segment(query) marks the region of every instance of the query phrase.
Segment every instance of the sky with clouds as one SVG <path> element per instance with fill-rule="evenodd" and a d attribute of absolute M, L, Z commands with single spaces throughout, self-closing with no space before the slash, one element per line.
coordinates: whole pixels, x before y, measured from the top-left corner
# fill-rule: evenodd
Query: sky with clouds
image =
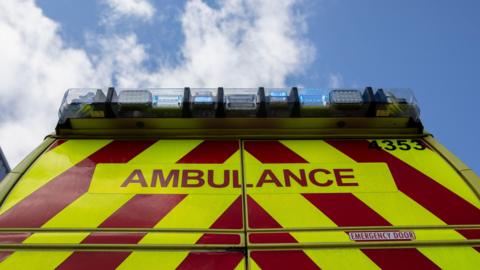
<path fill-rule="evenodd" d="M 480 68 L 480 1 L 417 0 L 395 1 L 373 0 L 356 1 L 338 0 L 193 0 L 187 1 L 165 0 L 36 0 L 1 0 L 0 6 L 0 144 L 11 164 L 15 165 L 38 144 L 55 126 L 59 104 L 65 90 L 74 87 L 180 87 L 184 86 L 211 87 L 303 86 L 310 87 L 373 87 L 413 88 L 420 103 L 424 125 L 444 144 L 477 172 L 480 172 L 478 111 Z"/>

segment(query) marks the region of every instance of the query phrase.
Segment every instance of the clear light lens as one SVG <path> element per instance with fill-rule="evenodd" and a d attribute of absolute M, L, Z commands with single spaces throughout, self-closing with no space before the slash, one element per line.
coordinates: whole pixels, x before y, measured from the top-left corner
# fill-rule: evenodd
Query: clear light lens
<path fill-rule="evenodd" d="M 118 104 L 122 107 L 131 108 L 135 108 L 150 107 L 152 104 L 152 95 L 150 91 L 146 90 L 123 90 L 119 93 L 118 98 Z"/>
<path fill-rule="evenodd" d="M 102 89 L 69 89 L 65 94 L 61 105 L 59 110 L 59 114 L 60 122 L 64 122 L 67 118 L 78 118 L 101 117 L 105 117 L 105 108 L 106 96 Z"/>
<path fill-rule="evenodd" d="M 152 113 L 149 114 L 155 117 L 181 117 L 183 113 L 184 92 L 184 88 L 173 88 L 169 89 L 149 89 L 152 94 Z"/>
<path fill-rule="evenodd" d="M 226 108 L 230 110 L 248 110 L 255 109 L 257 105 L 257 99 L 256 95 L 240 94 L 236 95 L 232 95 L 226 96 Z"/>
<path fill-rule="evenodd" d="M 153 108 L 180 108 L 182 105 L 183 96 L 177 96 L 171 95 L 173 96 L 165 95 L 153 95 L 152 98 L 152 104 Z"/>
<path fill-rule="evenodd" d="M 383 117 L 411 117 L 416 120 L 418 119 L 420 111 L 417 102 L 413 93 L 410 89 L 378 89 L 375 94 L 375 101 L 377 105 L 376 116 Z"/>
<path fill-rule="evenodd" d="M 361 91 L 352 89 L 335 89 L 330 92 L 330 102 L 333 104 L 359 104 L 363 103 L 363 100 Z"/>
<path fill-rule="evenodd" d="M 258 93 L 258 89 L 254 89 L 250 88 L 246 89 L 230 89 L 226 88 L 228 89 L 224 89 L 224 95 L 225 115 L 230 116 L 237 117 L 235 116 L 244 117 L 255 117 L 258 111 L 260 99 Z"/>

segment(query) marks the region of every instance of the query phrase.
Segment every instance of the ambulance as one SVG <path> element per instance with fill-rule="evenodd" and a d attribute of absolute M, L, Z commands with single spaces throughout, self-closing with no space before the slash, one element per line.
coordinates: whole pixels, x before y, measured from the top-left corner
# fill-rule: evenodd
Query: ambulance
<path fill-rule="evenodd" d="M 480 182 L 477 175 L 424 130 L 419 116 L 420 110 L 412 92 L 407 89 L 347 89 L 267 88 L 241 89 L 188 87 L 175 89 L 72 89 L 67 91 L 62 102 L 55 132 L 10 172 L 0 184 L 0 269 L 103 269 L 438 269 L 480 269 Z"/>

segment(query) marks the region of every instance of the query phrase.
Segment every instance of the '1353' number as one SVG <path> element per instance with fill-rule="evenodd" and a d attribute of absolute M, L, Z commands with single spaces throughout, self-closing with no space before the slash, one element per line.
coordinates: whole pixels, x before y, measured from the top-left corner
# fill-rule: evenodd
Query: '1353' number
<path fill-rule="evenodd" d="M 426 149 L 426 146 L 421 141 L 416 139 L 408 140 L 403 139 L 399 139 L 397 140 L 372 140 L 369 144 L 369 148 L 380 150 L 385 149 L 383 150 L 393 151 L 397 149 L 402 150 L 422 150 Z"/>

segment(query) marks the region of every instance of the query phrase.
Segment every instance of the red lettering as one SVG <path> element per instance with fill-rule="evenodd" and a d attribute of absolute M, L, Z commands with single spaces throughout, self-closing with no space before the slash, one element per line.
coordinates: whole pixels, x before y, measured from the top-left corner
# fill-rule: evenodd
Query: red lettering
<path fill-rule="evenodd" d="M 307 186 L 307 181 L 306 174 L 304 169 L 301 169 L 299 170 L 300 176 L 295 175 L 293 172 L 287 169 L 284 169 L 283 171 L 285 182 L 285 186 L 290 187 L 291 185 L 291 178 L 301 186 Z"/>
<path fill-rule="evenodd" d="M 223 188 L 228 186 L 230 181 L 230 175 L 229 170 L 225 170 L 224 173 L 223 182 L 219 184 L 216 184 L 214 181 L 214 174 L 213 170 L 208 170 L 208 183 L 211 187 L 218 188 Z"/>
<path fill-rule="evenodd" d="M 241 188 L 241 186 L 239 182 L 239 177 L 238 170 L 234 170 L 232 171 L 233 177 L 233 187 L 236 188 Z"/>
<path fill-rule="evenodd" d="M 334 171 L 335 178 L 338 186 L 356 186 L 360 185 L 356 182 L 344 182 L 343 179 L 354 179 L 354 175 L 342 175 L 343 172 L 352 172 L 353 174 L 353 169 L 336 169 L 332 170 Z"/>
<path fill-rule="evenodd" d="M 261 187 L 266 183 L 272 183 L 276 185 L 278 187 L 282 187 L 282 184 L 272 171 L 273 170 L 266 169 L 268 170 L 264 170 L 258 182 L 257 183 L 256 187 Z"/>
<path fill-rule="evenodd" d="M 143 187 L 147 187 L 147 183 L 145 180 L 145 178 L 141 170 L 137 169 L 135 169 L 127 178 L 121 185 L 121 187 L 126 187 L 130 184 L 139 184 Z M 137 177 L 135 180 L 135 176 Z"/>
<path fill-rule="evenodd" d="M 166 178 L 165 178 L 164 174 L 162 170 L 153 170 L 152 178 L 150 187 L 156 187 L 157 179 L 160 184 L 160 187 L 168 187 L 169 183 L 172 182 L 172 187 L 178 187 L 179 170 L 171 170 Z"/>
<path fill-rule="evenodd" d="M 330 186 L 333 182 L 333 180 L 327 180 L 324 182 L 323 183 L 318 181 L 315 177 L 315 174 L 319 173 L 330 174 L 330 173 L 328 170 L 324 169 L 313 169 L 309 174 L 309 178 L 311 182 L 315 185 L 320 186 Z"/>
<path fill-rule="evenodd" d="M 205 182 L 203 178 L 202 178 L 204 174 L 203 171 L 199 170 L 183 170 L 182 181 L 182 187 L 199 187 L 203 186 Z"/>

